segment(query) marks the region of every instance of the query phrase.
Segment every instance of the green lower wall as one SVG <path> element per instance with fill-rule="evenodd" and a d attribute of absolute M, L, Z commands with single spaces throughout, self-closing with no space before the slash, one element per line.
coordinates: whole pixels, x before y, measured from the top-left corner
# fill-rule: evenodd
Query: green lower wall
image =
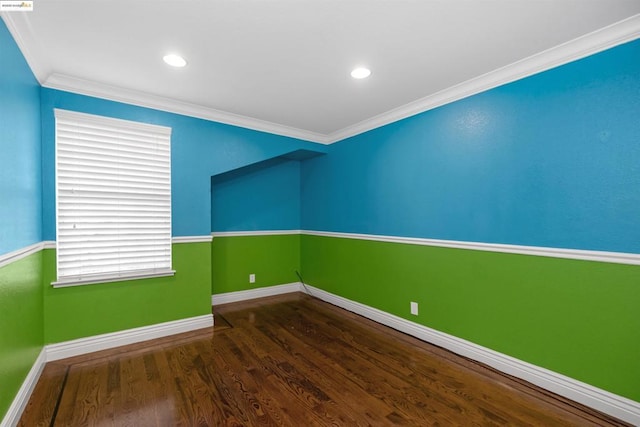
<path fill-rule="evenodd" d="M 211 272 L 210 267 L 211 253 L 211 243 L 181 243 L 173 245 L 173 267 L 176 271 L 175 276 L 61 288 L 53 288 L 50 284 L 56 277 L 55 250 L 43 250 L 44 279 L 42 283 L 44 291 L 44 335 L 45 343 L 54 343 L 111 332 L 192 317 L 211 313 Z"/>
<path fill-rule="evenodd" d="M 301 235 L 302 272 L 307 283 L 327 291 L 464 339 L 640 402 L 640 266 L 456 249 L 350 239 Z M 419 316 L 409 315 L 410 300 L 419 302 Z"/>
<path fill-rule="evenodd" d="M 214 237 L 211 250 L 212 284 L 211 293 L 216 294 L 253 289 L 268 286 L 297 282 L 299 281 L 295 271 L 300 271 L 300 237 L 297 233 L 290 235 L 228 236 L 222 237 Z M 256 275 L 256 280 L 254 284 L 249 283 L 249 277 L 252 273 Z"/>
<path fill-rule="evenodd" d="M 54 289 L 49 285 L 55 277 L 55 250 L 44 250 L 0 269 L 0 420 L 7 410 L 44 343 L 53 343 L 211 313 L 210 295 L 299 281 L 294 271 L 301 269 L 306 282 L 324 290 L 467 340 L 640 402 L 640 315 L 640 267 L 636 266 L 360 240 L 302 235 L 267 235 L 262 236 L 216 237 L 212 243 L 182 243 L 173 245 L 174 277 L 148 279 Z M 409 301 L 417 301 L 420 306 L 420 316 L 409 315 Z M 249 284 L 248 276 L 256 273 L 256 284 Z"/>
<path fill-rule="evenodd" d="M 43 304 L 41 287 L 41 268 L 42 260 L 41 251 L 0 268 L 0 420 L 2 420 L 43 346 Z"/>

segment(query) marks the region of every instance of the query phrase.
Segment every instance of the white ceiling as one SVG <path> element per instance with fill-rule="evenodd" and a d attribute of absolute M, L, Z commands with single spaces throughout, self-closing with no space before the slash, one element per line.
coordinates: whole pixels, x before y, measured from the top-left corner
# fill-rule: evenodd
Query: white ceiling
<path fill-rule="evenodd" d="M 640 36 L 640 0 L 420 0 L 107 0 L 35 0 L 33 12 L 14 12 L 3 16 L 40 82 L 44 85 L 174 111 L 320 142 L 330 142 L 470 94 Z M 177 51 L 189 62 L 184 69 L 172 69 L 162 62 L 163 54 Z M 372 69 L 371 77 L 360 81 L 350 78 L 350 71 L 360 64 Z"/>

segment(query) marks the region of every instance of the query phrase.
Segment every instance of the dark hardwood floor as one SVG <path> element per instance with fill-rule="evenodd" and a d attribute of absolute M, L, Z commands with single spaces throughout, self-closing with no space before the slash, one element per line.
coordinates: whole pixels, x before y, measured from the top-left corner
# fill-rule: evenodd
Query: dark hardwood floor
<path fill-rule="evenodd" d="M 452 426 L 485 426 L 506 425 L 556 426 L 627 425 L 595 411 L 461 357 L 302 294 L 281 296 L 216 307 L 216 327 L 63 360 L 47 364 L 21 420 L 23 426 L 355 426 L 361 425 Z"/>

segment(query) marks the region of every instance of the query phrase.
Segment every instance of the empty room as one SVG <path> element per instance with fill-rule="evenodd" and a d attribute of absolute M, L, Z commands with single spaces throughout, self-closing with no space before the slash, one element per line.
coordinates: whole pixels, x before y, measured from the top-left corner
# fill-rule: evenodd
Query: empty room
<path fill-rule="evenodd" d="M 455 426 L 459 425 L 602 426 L 640 425 L 640 0 L 424 0 L 219 0 L 161 1 L 1 0 L 0 9 L 0 426 Z"/>

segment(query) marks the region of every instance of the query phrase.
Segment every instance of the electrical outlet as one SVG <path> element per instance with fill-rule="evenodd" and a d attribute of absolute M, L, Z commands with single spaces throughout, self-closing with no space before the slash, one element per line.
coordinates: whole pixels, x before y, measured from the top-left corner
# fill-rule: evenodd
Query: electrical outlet
<path fill-rule="evenodd" d="M 255 283 L 256 277 L 255 279 L 255 274 L 250 274 L 249 277 L 249 283 Z"/>
<path fill-rule="evenodd" d="M 418 303 L 416 302 L 411 302 L 410 305 L 410 311 L 412 315 L 418 315 Z"/>

